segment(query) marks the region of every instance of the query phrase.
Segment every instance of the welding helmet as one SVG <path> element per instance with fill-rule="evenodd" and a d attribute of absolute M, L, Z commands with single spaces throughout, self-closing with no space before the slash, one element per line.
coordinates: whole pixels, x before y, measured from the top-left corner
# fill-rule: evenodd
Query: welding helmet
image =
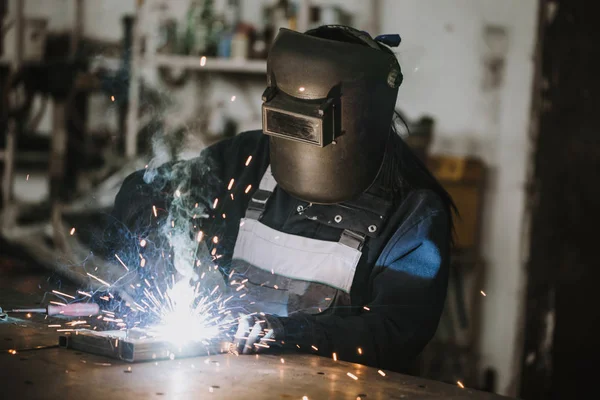
<path fill-rule="evenodd" d="M 400 44 L 399 35 L 385 35 L 373 39 L 366 33 L 348 27 L 335 25 L 317 28 L 303 34 L 285 29 L 280 30 L 269 52 L 267 63 L 267 87 L 263 94 L 262 115 L 263 133 L 270 136 L 270 157 L 273 176 L 281 188 L 298 199 L 318 204 L 335 204 L 356 198 L 373 183 L 381 167 L 391 127 L 398 89 L 402 81 L 402 73 L 396 57 L 383 43 L 392 46 Z"/>

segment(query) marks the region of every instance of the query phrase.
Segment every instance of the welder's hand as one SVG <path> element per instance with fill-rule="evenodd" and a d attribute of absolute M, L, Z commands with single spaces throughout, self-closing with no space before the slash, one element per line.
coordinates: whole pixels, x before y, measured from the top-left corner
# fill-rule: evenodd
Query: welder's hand
<path fill-rule="evenodd" d="M 284 336 L 284 331 L 283 326 L 277 316 L 254 314 L 256 315 L 241 316 L 234 339 L 234 350 L 239 354 L 251 354 L 260 352 L 275 347 L 279 347 Z"/>

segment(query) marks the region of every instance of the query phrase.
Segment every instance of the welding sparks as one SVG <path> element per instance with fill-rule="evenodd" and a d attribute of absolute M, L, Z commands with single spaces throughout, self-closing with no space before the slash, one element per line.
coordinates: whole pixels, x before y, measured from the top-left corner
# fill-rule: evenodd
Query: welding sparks
<path fill-rule="evenodd" d="M 229 183 L 227 189 L 230 190 L 231 190 L 231 187 L 232 189 L 234 183 L 234 179 L 232 178 Z"/>
<path fill-rule="evenodd" d="M 366 306 L 364 306 L 363 309 L 367 311 L 370 311 L 370 308 Z"/>
<path fill-rule="evenodd" d="M 9 351 L 8 349 L 8 353 L 12 355 L 16 355 L 17 353 L 18 352 L 14 349 L 10 349 Z"/>
<path fill-rule="evenodd" d="M 156 297 L 146 290 L 146 297 L 154 306 L 154 312 L 160 316 L 162 322 L 150 329 L 152 335 L 156 336 L 175 344 L 181 346 L 194 341 L 199 341 L 215 337 L 219 332 L 219 325 L 220 316 L 214 317 L 213 309 L 218 305 L 216 300 L 209 301 L 210 297 L 218 290 L 218 284 L 208 296 L 199 295 L 194 285 L 190 285 L 188 281 L 183 280 L 176 283 L 165 292 L 166 301 L 162 304 L 157 301 Z"/>
<path fill-rule="evenodd" d="M 200 60 L 200 66 L 203 67 L 206 65 L 207 60 L 206 56 L 202 56 Z"/>
<path fill-rule="evenodd" d="M 59 306 L 66 306 L 66 304 L 64 303 L 62 303 L 54 301 L 49 301 L 50 304 L 53 304 Z"/>
<path fill-rule="evenodd" d="M 116 101 L 115 100 L 115 97 L 113 96 L 110 97 L 112 102 Z"/>
<path fill-rule="evenodd" d="M 197 237 L 197 242 L 201 242 L 203 240 L 204 234 L 202 231 L 199 231 Z"/>
<path fill-rule="evenodd" d="M 361 355 L 363 354 L 362 349 L 359 347 L 357 350 L 358 354 Z"/>
<path fill-rule="evenodd" d="M 316 351 L 318 351 L 318 348 L 316 346 L 312 345 L 310 346 Z"/>
<path fill-rule="evenodd" d="M 143 249 L 146 246 L 147 242 L 145 239 L 143 239 L 140 241 L 140 245 Z"/>
<path fill-rule="evenodd" d="M 299 90 L 300 92 L 304 92 L 305 91 L 305 87 L 300 87 Z"/>
<path fill-rule="evenodd" d="M 52 290 L 52 293 L 55 294 L 69 298 L 74 299 L 75 299 L 75 297 L 58 291 L 54 290 Z"/>
<path fill-rule="evenodd" d="M 461 381 L 457 381 L 457 385 L 461 388 L 463 389 L 465 388 L 462 382 Z"/>
<path fill-rule="evenodd" d="M 73 236 L 75 232 L 75 227 L 72 227 L 70 231 L 70 235 Z"/>
<path fill-rule="evenodd" d="M 73 326 L 86 324 L 88 322 L 84 320 L 79 320 L 77 321 L 68 322 L 66 325 Z"/>
<path fill-rule="evenodd" d="M 281 357 L 280 362 L 283 364 L 285 364 L 285 360 L 282 358 Z"/>
<path fill-rule="evenodd" d="M 216 208 L 218 204 L 218 198 L 215 198 L 214 202 L 213 203 L 213 209 L 217 209 Z"/>
<path fill-rule="evenodd" d="M 157 217 L 157 210 L 155 205 L 152 206 L 154 216 Z"/>
<path fill-rule="evenodd" d="M 86 273 L 88 276 L 96 280 L 104 285 L 108 286 L 112 286 L 110 284 L 103 280 L 89 273 Z"/>
<path fill-rule="evenodd" d="M 310 399 L 306 396 L 304 396 L 303 395 L 302 400 L 308 400 Z"/>
<path fill-rule="evenodd" d="M 480 292 L 485 298 L 486 294 L 482 289 Z"/>
<path fill-rule="evenodd" d="M 334 361 L 337 361 L 337 354 L 335 353 L 333 353 L 333 357 L 332 357 Z"/>
<path fill-rule="evenodd" d="M 122 266 L 128 271 L 129 271 L 129 269 L 117 254 L 115 254 L 115 256 Z"/>
<path fill-rule="evenodd" d="M 385 377 L 386 375 L 384 371 L 380 370 L 378 370 L 378 372 L 381 376 Z"/>
<path fill-rule="evenodd" d="M 349 372 L 348 371 L 347 376 L 348 376 L 354 380 L 358 380 L 358 377 L 355 375 Z"/>
<path fill-rule="evenodd" d="M 27 174 L 26 179 L 27 182 L 29 180 L 29 176 L 31 175 Z"/>
<path fill-rule="evenodd" d="M 231 102 L 234 102 L 236 100 L 236 96 L 234 94 L 231 98 Z"/>
<path fill-rule="evenodd" d="M 219 240 L 217 236 L 214 236 L 212 240 L 213 242 L 213 243 L 217 244 Z"/>
<path fill-rule="evenodd" d="M 252 185 L 248 185 L 245 190 L 246 195 L 248 193 L 249 193 L 252 187 Z"/>
<path fill-rule="evenodd" d="M 245 163 L 245 166 L 248 166 L 250 163 L 252 159 L 252 158 L 251 154 L 247 159 Z"/>

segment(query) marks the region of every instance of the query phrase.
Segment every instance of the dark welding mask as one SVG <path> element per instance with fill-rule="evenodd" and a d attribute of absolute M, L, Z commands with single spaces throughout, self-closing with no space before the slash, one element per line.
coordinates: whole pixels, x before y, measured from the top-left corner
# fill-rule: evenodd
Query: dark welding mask
<path fill-rule="evenodd" d="M 390 130 L 398 89 L 402 81 L 400 66 L 394 54 L 382 44 L 399 45 L 399 36 L 393 35 L 373 39 L 367 34 L 345 26 L 324 26 L 304 34 L 281 28 L 270 50 L 267 62 L 267 87 L 263 95 L 262 115 L 263 133 L 270 136 L 270 152 L 272 173 L 279 186 L 293 196 L 305 201 L 320 204 L 333 204 L 356 198 L 373 183 L 381 167 Z"/>

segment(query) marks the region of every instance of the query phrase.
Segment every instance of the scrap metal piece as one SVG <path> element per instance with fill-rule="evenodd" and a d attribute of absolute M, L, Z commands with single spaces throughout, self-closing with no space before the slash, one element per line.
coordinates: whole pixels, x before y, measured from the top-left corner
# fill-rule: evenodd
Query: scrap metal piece
<path fill-rule="evenodd" d="M 143 331 L 133 329 L 120 331 L 105 331 L 79 330 L 67 335 L 59 337 L 59 347 L 77 350 L 93 354 L 100 355 L 128 362 L 139 362 L 155 360 L 214 355 L 227 352 L 229 348 L 229 343 L 218 340 L 207 340 L 200 342 L 193 342 L 178 346 L 168 342 L 154 338 L 144 336 Z"/>

